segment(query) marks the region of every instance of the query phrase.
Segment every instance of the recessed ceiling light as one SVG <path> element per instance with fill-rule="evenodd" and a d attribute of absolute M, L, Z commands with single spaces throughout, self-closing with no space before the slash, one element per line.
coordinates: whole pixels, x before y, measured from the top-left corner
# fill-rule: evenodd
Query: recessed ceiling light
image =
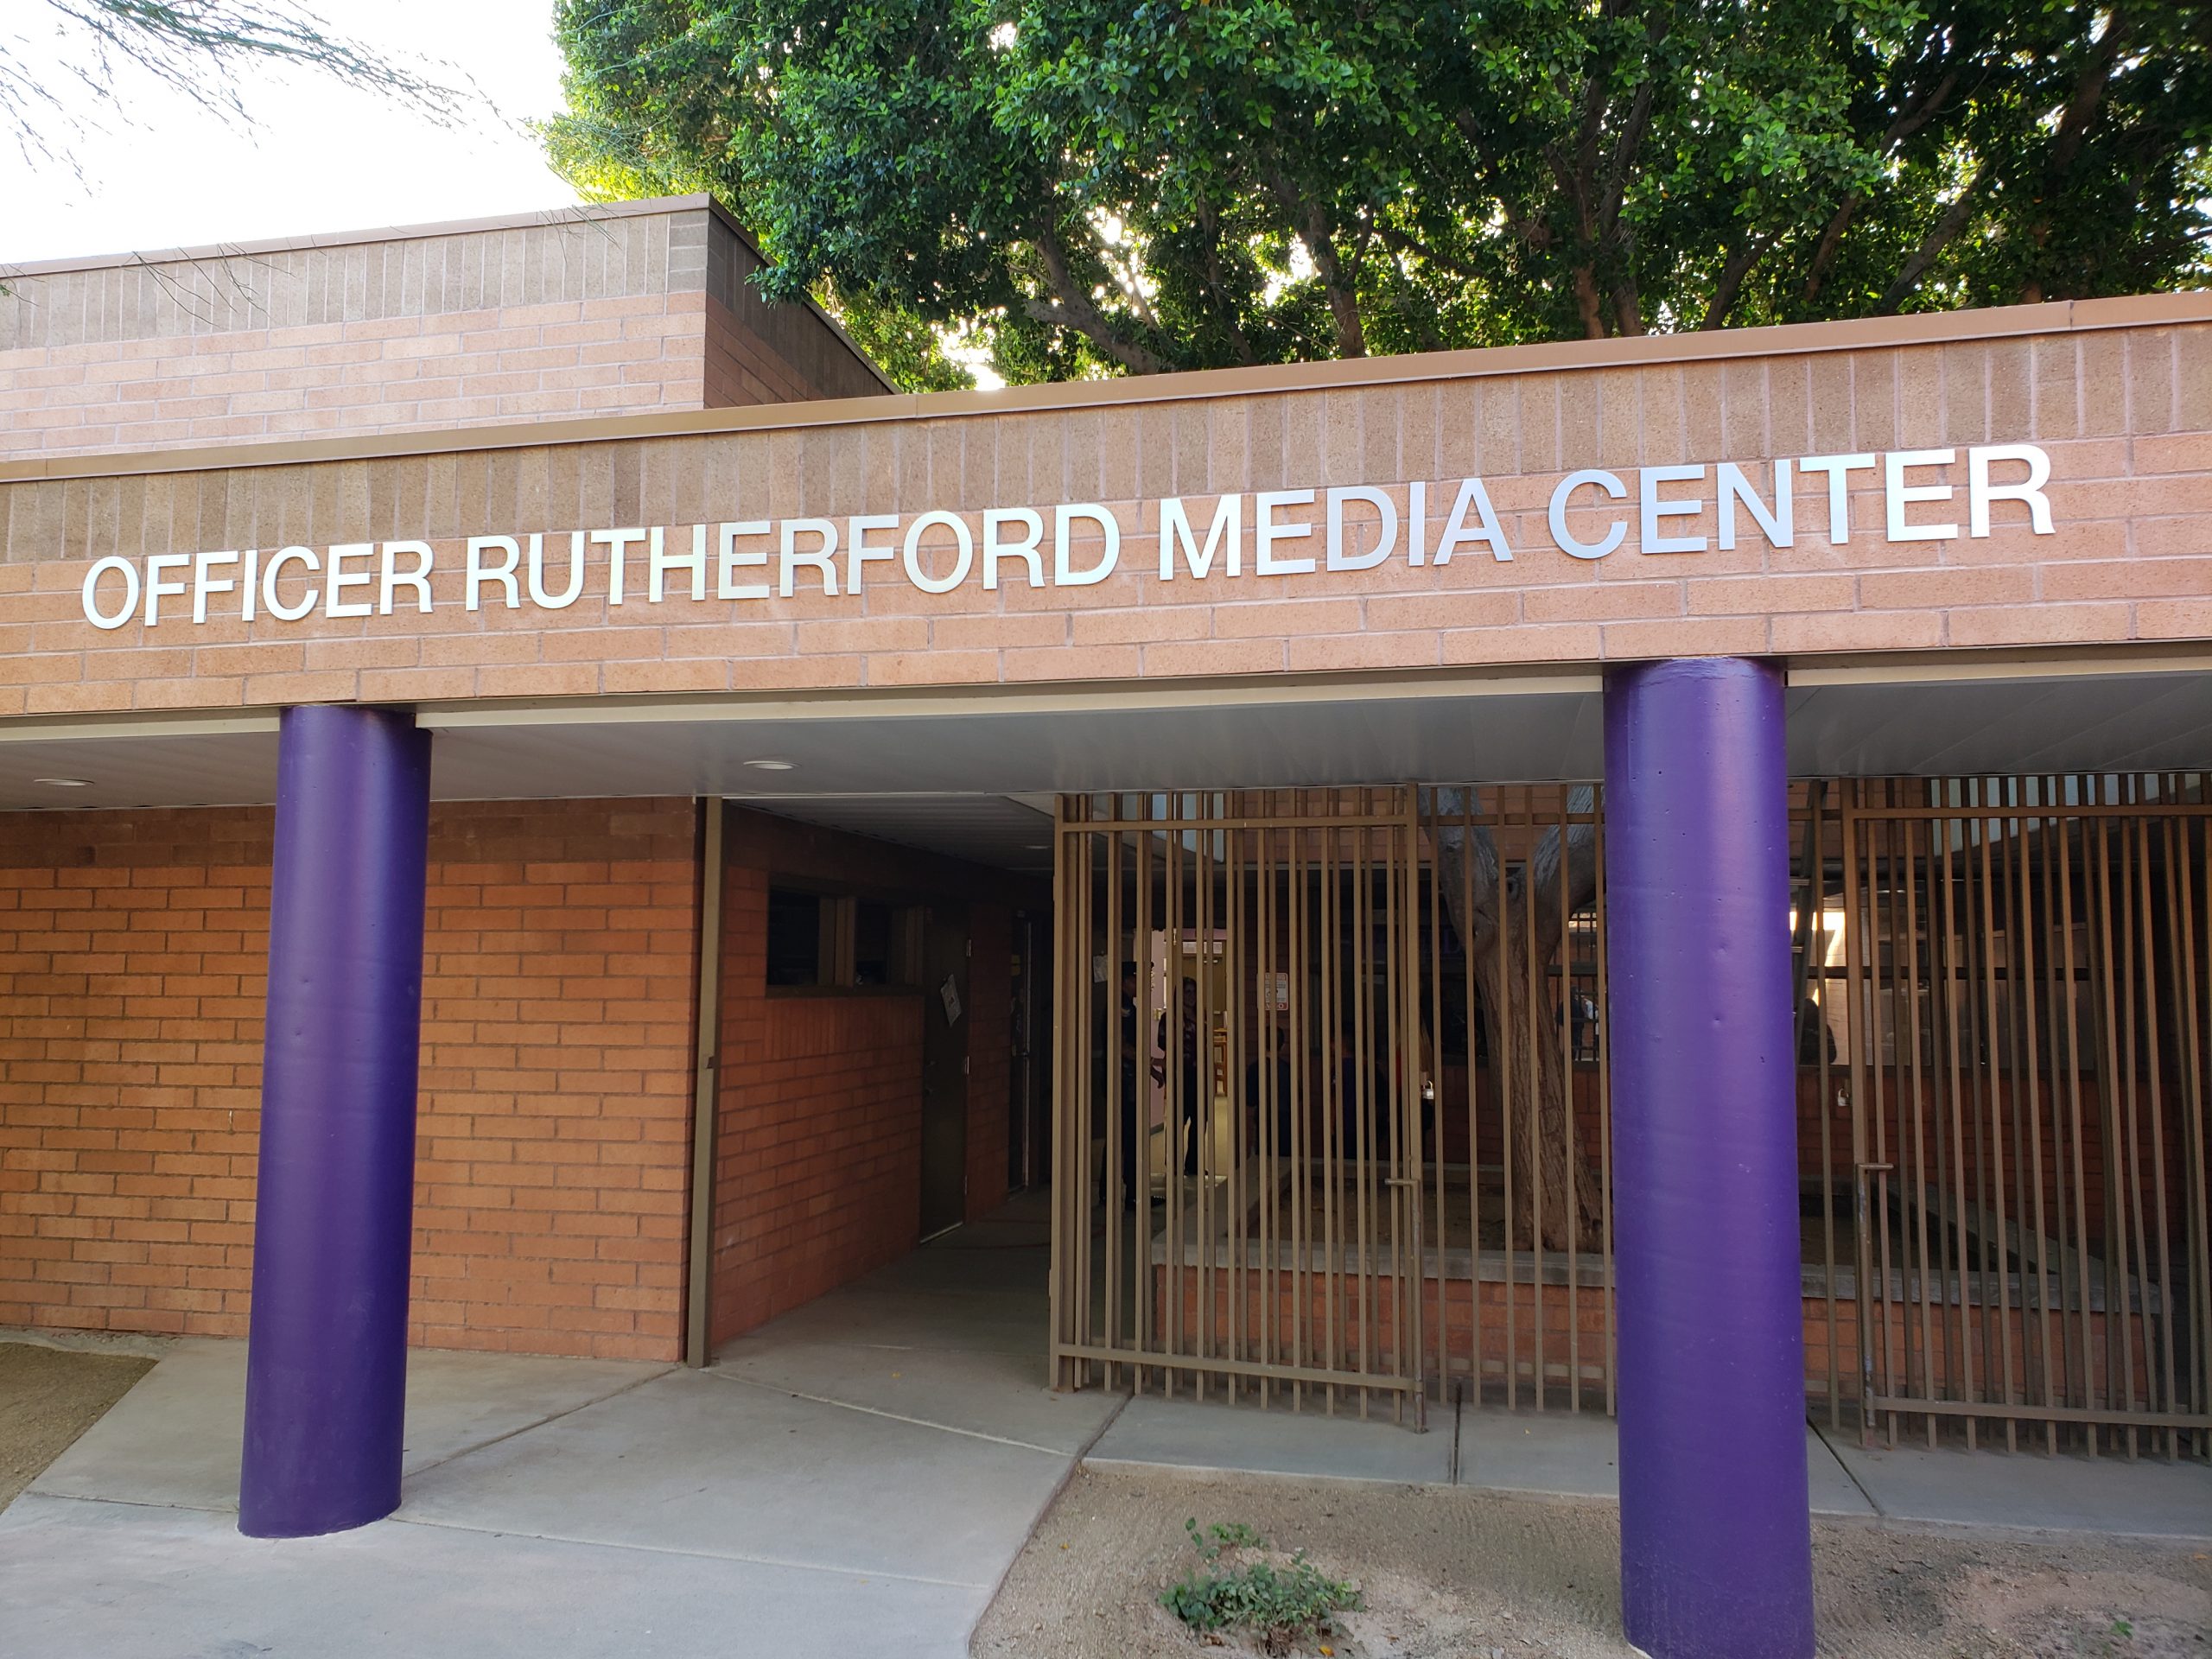
<path fill-rule="evenodd" d="M 1027 850 L 1034 851 L 1042 851 L 1050 850 L 1049 843 L 1031 843 L 1027 845 Z"/>
<path fill-rule="evenodd" d="M 33 779 L 35 784 L 44 786 L 60 788 L 78 788 L 88 786 L 91 780 L 77 778 L 44 777 Z"/>
<path fill-rule="evenodd" d="M 787 772 L 794 769 L 794 763 L 785 760 L 770 758 L 752 760 L 743 763 L 747 768 L 772 772 Z"/>

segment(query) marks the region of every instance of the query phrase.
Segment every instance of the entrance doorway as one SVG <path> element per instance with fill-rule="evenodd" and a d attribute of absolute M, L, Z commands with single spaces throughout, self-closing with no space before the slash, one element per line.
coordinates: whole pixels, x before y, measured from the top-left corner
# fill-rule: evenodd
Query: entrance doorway
<path fill-rule="evenodd" d="M 960 1224 L 966 1218 L 968 1084 L 969 1068 L 969 932 L 965 909 L 933 906 L 925 917 L 923 943 L 923 1061 L 920 1233 L 925 1239 Z"/>

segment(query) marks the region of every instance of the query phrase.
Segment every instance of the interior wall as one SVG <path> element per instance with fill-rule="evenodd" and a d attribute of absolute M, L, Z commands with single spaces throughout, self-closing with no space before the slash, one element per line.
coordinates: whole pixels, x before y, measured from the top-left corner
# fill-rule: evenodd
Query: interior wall
<path fill-rule="evenodd" d="M 972 957 L 964 1018 L 970 1022 L 964 1214 L 972 1221 L 1006 1198 L 1012 902 L 1027 892 L 1019 877 L 874 840 L 734 808 L 726 867 L 709 1334 L 719 1344 L 893 1260 L 918 1243 L 920 1220 L 923 1021 L 942 1014 L 927 988 L 769 992 L 765 976 L 768 889 L 779 880 L 818 886 L 909 904 L 960 901 L 969 917 Z"/>
<path fill-rule="evenodd" d="M 432 1346 L 669 1360 L 679 1352 L 694 925 L 692 806 L 686 800 L 446 804 L 433 807 L 427 917 L 410 1341 Z M 266 810 L 222 809 L 0 814 L 0 1324 L 171 1334 L 244 1336 L 248 1317 L 265 992 L 271 817 Z"/>

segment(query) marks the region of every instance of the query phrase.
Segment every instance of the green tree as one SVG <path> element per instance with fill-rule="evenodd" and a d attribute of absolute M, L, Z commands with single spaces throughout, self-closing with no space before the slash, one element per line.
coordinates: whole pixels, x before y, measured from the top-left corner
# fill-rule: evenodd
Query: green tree
<path fill-rule="evenodd" d="M 2171 3 L 2075 5 L 2048 0 L 557 0 L 569 109 L 547 131 L 556 167 L 592 193 L 709 188 L 752 226 L 777 264 L 761 279 L 771 294 L 822 293 L 910 385 L 953 381 L 934 343 L 949 328 L 984 346 L 1008 379 L 1027 380 L 1855 315 L 2156 289 L 2204 280 L 2212 185 L 2212 8 Z"/>

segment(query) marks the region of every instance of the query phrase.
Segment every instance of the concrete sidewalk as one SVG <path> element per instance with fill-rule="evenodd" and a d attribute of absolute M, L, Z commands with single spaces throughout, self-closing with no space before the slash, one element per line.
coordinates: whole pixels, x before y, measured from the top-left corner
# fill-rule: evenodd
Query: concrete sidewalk
<path fill-rule="evenodd" d="M 393 1519 L 332 1538 L 276 1542 L 241 1538 L 234 1527 L 245 1352 L 238 1342 L 183 1341 L 0 1517 L 0 1595 L 6 1650 L 67 1659 L 468 1653 L 474 1659 L 842 1658 L 861 1652 L 957 1659 L 1005 1572 L 1076 1463 L 1477 1488 L 1603 1500 L 1618 1495 L 1615 1431 L 1604 1417 L 1433 1408 L 1426 1434 L 1381 1421 L 1045 1388 L 1046 1256 L 1025 1232 L 982 1225 L 956 1235 L 728 1345 L 709 1370 L 423 1351 L 411 1355 L 404 1505 Z M 1861 1449 L 1808 1431 L 1806 1445 L 1815 1511 L 1869 1522 L 2044 1529 L 2177 1538 L 2212 1536 L 2212 1469 L 2153 1462 Z"/>
<path fill-rule="evenodd" d="M 1084 1448 L 1122 1403 L 1118 1395 L 1052 1395 L 1042 1387 L 1046 1281 L 1041 1250 L 927 1249 L 732 1344 L 710 1370 L 430 1352 L 411 1354 L 404 1505 L 392 1519 L 333 1538 L 276 1542 L 240 1537 L 234 1514 L 243 1394 L 243 1344 L 184 1341 L 0 1517 L 0 1592 L 9 1651 L 73 1659 L 271 1654 L 291 1659 L 410 1651 L 505 1659 L 716 1656 L 834 1659 L 874 1651 L 957 1659 L 997 1584 Z"/>
<path fill-rule="evenodd" d="M 1618 1498 L 1616 1426 L 1603 1415 L 1431 1406 L 1429 1432 L 1419 1435 L 1386 1421 L 1251 1410 L 1147 1395 L 1130 1401 L 1084 1457 L 1086 1467 L 1162 1467 L 1195 1474 L 1273 1473 L 1288 1477 L 1455 1485 L 1511 1493 L 1607 1499 Z M 2147 1459 L 1913 1448 L 1862 1450 L 1855 1438 L 1808 1427 L 1805 1441 L 1812 1511 L 1825 1517 L 1966 1528 L 2094 1533 L 2174 1540 L 2212 1540 L 2212 1465 Z"/>

